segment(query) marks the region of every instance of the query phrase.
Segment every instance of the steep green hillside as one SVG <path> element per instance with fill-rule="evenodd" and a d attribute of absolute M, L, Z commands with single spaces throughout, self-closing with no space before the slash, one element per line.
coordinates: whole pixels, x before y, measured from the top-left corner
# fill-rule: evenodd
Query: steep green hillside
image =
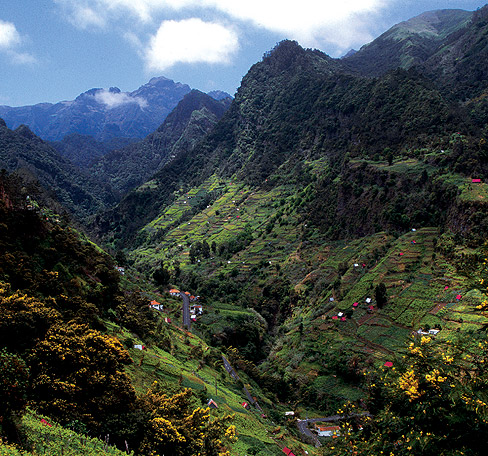
<path fill-rule="evenodd" d="M 416 73 L 398 70 L 376 80 L 341 74 L 339 63 L 316 51 L 305 51 L 294 42 L 283 42 L 259 63 L 253 66 L 242 82 L 232 106 L 222 119 L 194 150 L 181 153 L 153 177 L 150 185 L 145 185 L 128 194 L 117 208 L 98 218 L 95 225 L 100 232 L 117 233 L 116 238 L 123 243 L 131 242 L 137 231 L 154 218 L 175 198 L 180 190 L 200 185 L 214 174 L 222 178 L 235 180 L 257 188 L 270 188 L 285 182 L 295 184 L 295 192 L 303 190 L 314 177 L 304 163 L 317 160 L 328 164 L 328 172 L 320 176 L 324 181 L 314 181 L 313 185 L 318 192 L 321 186 L 333 183 L 350 158 L 374 159 L 416 158 L 424 148 L 448 147 L 452 132 L 470 133 L 472 127 L 468 124 L 463 110 L 455 109 L 426 78 Z M 474 155 L 471 167 L 462 172 L 470 173 L 475 169 L 484 169 L 483 161 Z"/>
<path fill-rule="evenodd" d="M 460 96 L 445 87 L 472 83 L 471 52 L 486 45 L 482 10 L 469 22 L 466 13 L 447 11 L 428 14 L 395 28 L 389 41 L 402 42 L 401 58 L 422 56 L 423 67 L 398 69 L 385 48 L 382 61 L 396 67 L 374 78 L 354 75 L 346 63 L 288 41 L 281 42 L 248 71 L 230 108 L 219 119 L 209 116 L 204 97 L 195 92 L 162 127 L 142 144 L 161 167 L 159 171 L 124 197 L 118 206 L 96 217 L 93 229 L 127 269 L 121 280 L 107 256 L 97 255 L 90 243 L 78 244 L 76 234 L 59 225 L 54 214 L 40 212 L 50 220 L 37 219 L 42 206 L 26 200 L 22 189 L 12 194 L 13 180 L 6 181 L 2 194 L 7 238 L 2 252 L 8 266 L 2 273 L 2 303 L 25 336 L 19 354 L 11 336 L 2 341 L 23 385 L 27 383 L 30 403 L 64 425 L 111 433 L 120 449 L 125 442 L 139 454 L 282 454 L 284 447 L 311 454 L 482 455 L 488 417 L 487 361 L 486 240 L 488 233 L 488 166 L 484 119 L 476 114 L 474 97 L 460 107 Z M 323 450 L 312 446 L 301 432 L 306 417 L 326 418 L 343 423 L 340 439 L 322 439 Z M 441 88 L 426 64 L 448 43 L 459 49 L 460 68 L 443 74 L 447 82 Z M 199 297 L 204 312 L 183 329 L 181 299 L 166 292 L 174 287 Z M 124 189 L 132 176 L 123 174 L 125 158 L 113 175 Z M 164 312 L 151 311 L 147 305 L 152 298 L 164 304 Z M 476 90 L 468 98 L 486 89 L 482 78 Z M 206 410 L 209 399 L 216 401 L 217 409 Z M 478 45 L 462 47 L 476 35 Z M 162 151 L 175 155 L 164 164 Z M 22 309 L 33 319 L 22 319 Z M 24 365 L 32 372 L 27 380 Z"/>
<path fill-rule="evenodd" d="M 54 192 L 57 200 L 79 220 L 116 202 L 113 193 L 108 186 L 76 168 L 70 161 L 60 156 L 56 150 L 36 136 L 25 126 L 20 126 L 14 131 L 7 128 L 4 122 L 0 118 L 0 167 L 10 172 L 17 171 L 32 176 L 30 180 L 37 180 L 44 188 Z"/>
<path fill-rule="evenodd" d="M 193 90 L 182 99 L 157 130 L 149 135 L 142 141 L 114 151 L 107 154 L 90 167 L 90 171 L 101 179 L 106 180 L 121 195 L 143 183 L 180 152 L 192 150 L 195 145 L 220 119 L 228 107 L 230 102 L 229 98 L 219 101 L 197 90 Z"/>
<path fill-rule="evenodd" d="M 332 415 L 348 400 L 365 411 L 372 378 L 368 373 L 402 359 L 413 336 L 433 330 L 439 347 L 472 332 L 481 335 L 488 322 L 481 307 L 485 297 L 479 283 L 488 224 L 485 195 L 487 175 L 485 141 L 467 112 L 419 71 L 395 70 L 375 79 L 346 74 L 341 64 L 318 52 L 302 49 L 294 42 L 283 42 L 249 70 L 231 107 L 216 126 L 191 152 L 181 153 L 150 180 L 129 194 L 117 208 L 97 219 L 98 229 L 113 248 L 123 248 L 130 265 L 150 277 L 160 277 L 163 270 L 168 283 L 205 298 L 205 311 L 191 330 L 213 347 L 226 347 L 235 363 L 272 398 L 291 404 L 300 417 Z"/>
<path fill-rule="evenodd" d="M 210 347 L 200 338 L 182 329 L 180 300 L 161 295 L 131 271 L 121 275 L 110 257 L 70 227 L 56 215 L 23 193 L 22 184 L 15 177 L 2 174 L 0 182 L 0 382 L 4 387 L 0 393 L 0 453 L 5 454 L 101 454 L 119 454 L 110 445 L 144 454 L 242 454 L 253 448 L 261 449 L 270 455 L 279 455 L 284 445 L 316 454 L 314 448 L 297 440 L 297 432 L 280 427 L 287 406 L 278 404 L 235 365 L 239 378 L 232 378 L 224 367 L 221 351 Z M 53 428 L 24 411 L 27 405 L 44 416 L 45 421 L 59 424 Z M 157 299 L 164 307 L 164 313 L 148 309 L 150 299 Z M 243 406 L 251 394 L 258 399 L 261 408 Z M 206 406 L 211 398 L 219 406 L 212 410 Z M 87 436 L 101 438 L 98 443 Z M 145 345 L 145 350 L 139 350 L 136 345 Z M 75 430 L 79 435 L 68 437 Z"/>
<path fill-rule="evenodd" d="M 462 225 L 464 238 L 470 240 L 469 220 L 464 219 L 462 224 L 454 218 L 464 212 L 463 205 L 475 200 L 481 214 L 486 214 L 486 203 L 478 203 L 486 191 L 486 184 L 474 184 L 461 175 L 443 176 L 444 185 L 430 194 L 435 185 L 419 187 L 418 182 L 429 165 L 413 160 L 397 161 L 392 164 L 372 162 L 362 169 L 362 176 L 371 176 L 377 183 L 364 185 L 359 195 L 347 192 L 339 198 L 343 214 L 331 214 L 318 226 L 332 226 L 325 234 L 312 223 L 304 209 L 310 204 L 317 208 L 312 185 L 295 195 L 293 185 L 275 187 L 271 190 L 257 190 L 245 185 L 213 178 L 188 192 L 182 192 L 176 201 L 140 232 L 136 242 L 139 246 L 129 251 L 130 264 L 149 275 L 163 263 L 172 272 L 171 280 L 205 297 L 210 311 L 194 329 L 212 344 L 238 347 L 242 355 L 256 362 L 267 356 L 273 368 L 262 370 L 274 372 L 276 382 L 283 378 L 294 381 L 313 367 L 319 377 L 329 371 L 314 364 L 325 346 L 335 347 L 339 353 L 355 353 L 363 359 L 382 358 L 401 349 L 412 332 L 422 327 L 441 327 L 445 329 L 440 337 L 448 338 L 452 331 L 482 328 L 488 322 L 475 308 L 482 298 L 471 278 L 481 259 L 481 252 L 462 244 L 460 235 L 434 226 L 434 221 L 445 227 Z M 359 238 L 351 236 L 346 240 L 330 241 L 330 231 L 345 229 L 365 235 L 386 219 L 393 229 Z M 219 301 L 231 302 L 239 309 L 251 308 L 259 313 L 252 318 L 228 318 L 211 309 L 220 309 Z M 410 194 L 402 204 L 413 208 L 417 199 L 425 211 L 414 217 L 400 205 L 398 198 L 406 198 L 401 189 L 414 184 L 418 187 L 419 194 Z M 379 310 L 374 291 L 381 282 L 386 286 L 389 303 Z M 396 183 L 396 192 L 389 184 L 382 188 L 374 172 L 385 171 L 384 183 L 409 178 L 412 183 Z M 382 193 L 384 202 L 378 210 L 361 213 L 361 208 L 377 206 L 366 199 Z M 310 394 L 297 389 L 296 400 L 313 397 L 312 391 L 322 388 L 310 377 Z M 202 211 L 198 209 L 209 193 L 220 195 Z M 324 173 L 321 162 L 312 162 L 310 166 L 317 174 Z M 347 322 L 333 321 L 339 312 L 343 312 Z M 343 225 L 332 225 L 334 217 L 344 221 Z M 364 302 L 367 297 L 372 299 L 373 310 Z M 472 245 L 479 245 L 479 238 L 473 234 Z M 364 162 L 351 162 L 352 171 Z M 473 224 L 471 233 L 478 233 L 479 225 Z M 462 306 L 455 298 L 459 293 L 463 296 Z M 442 201 L 450 191 L 454 199 Z M 246 327 L 247 337 L 241 334 L 241 325 Z M 432 208 L 425 204 L 429 198 L 433 199 Z M 324 400 L 321 406 L 328 410 L 330 405 Z M 334 397 L 321 390 L 319 396 Z M 296 362 L 290 352 L 298 355 Z"/>
<path fill-rule="evenodd" d="M 352 70 L 367 76 L 379 76 L 392 69 L 401 68 L 407 69 L 422 64 L 433 55 L 444 42 L 447 37 L 467 25 L 472 17 L 473 13 L 461 10 L 438 10 L 424 13 L 409 20 L 396 25 L 370 43 L 365 45 L 355 54 L 344 59 L 345 65 Z"/>

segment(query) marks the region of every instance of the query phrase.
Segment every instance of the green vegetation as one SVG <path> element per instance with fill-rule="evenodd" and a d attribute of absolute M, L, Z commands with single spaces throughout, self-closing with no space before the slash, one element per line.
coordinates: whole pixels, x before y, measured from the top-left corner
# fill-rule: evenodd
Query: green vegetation
<path fill-rule="evenodd" d="M 118 453 L 102 442 L 88 439 L 85 435 L 110 436 L 109 444 L 141 454 L 159 453 L 224 455 L 246 450 L 253 445 L 264 444 L 273 452 L 278 446 L 266 434 L 274 425 L 260 411 L 246 410 L 241 404 L 248 399 L 242 388 L 243 380 L 265 407 L 272 407 L 270 399 L 241 371 L 239 381 L 233 379 L 223 367 L 221 354 L 199 338 L 166 321 L 161 313 L 148 309 L 149 299 L 158 299 L 177 325 L 180 320 L 180 301 L 160 295 L 129 271 L 121 277 L 110 257 L 75 231 L 59 222 L 56 216 L 46 218 L 43 206 L 30 199 L 28 204 L 10 176 L 4 175 L 0 184 L 2 223 L 0 286 L 0 381 L 4 386 L 0 410 L 1 434 L 6 440 L 0 449 L 7 454 L 72 454 L 98 452 Z M 36 428 L 25 408 L 27 404 L 48 422 L 57 422 L 56 438 L 41 432 L 43 424 Z M 254 311 L 235 313 L 237 320 L 248 319 L 251 328 L 256 315 Z M 295 436 L 286 431 L 281 436 L 294 445 L 310 448 L 297 442 Z M 250 436 L 249 445 L 236 439 L 236 433 Z M 206 406 L 211 398 L 219 405 L 214 411 Z M 68 432 L 79 433 L 79 438 L 67 439 Z M 133 347 L 140 344 L 146 346 L 143 351 Z M 264 337 L 262 328 L 256 337 Z"/>
<path fill-rule="evenodd" d="M 484 78 L 463 95 L 457 90 L 448 93 L 432 72 L 442 44 L 463 56 L 451 71 L 459 78 L 466 60 L 464 85 L 485 70 L 470 58 L 475 46 L 483 54 L 486 29 L 486 7 L 468 23 L 466 14 L 442 12 L 433 26 L 427 19 L 405 25 L 382 39 L 388 53 L 402 48 L 409 36 L 426 45 L 424 58 L 411 49 L 398 56 L 404 68 L 417 61 L 425 65 L 415 70 L 393 69 L 374 78 L 349 73 L 355 61 L 338 61 L 289 41 L 281 42 L 247 73 L 231 107 L 204 137 L 173 130 L 174 157 L 146 182 L 127 194 L 118 206 L 96 217 L 91 226 L 126 269 L 122 277 L 112 260 L 8 176 L 1 176 L 0 307 L 1 379 L 20 388 L 7 392 L 2 409 L 2 432 L 12 443 L 27 405 L 68 429 L 112 436 L 114 445 L 142 454 L 280 454 L 284 446 L 311 454 L 482 454 L 481 442 L 486 432 L 486 353 L 487 302 L 485 297 L 488 180 Z M 343 414 L 341 438 L 323 441 L 322 450 L 302 441 L 295 420 Z M 199 297 L 203 310 L 189 331 L 182 328 L 181 299 L 167 295 L 171 287 Z M 132 174 L 122 166 L 117 178 L 124 189 Z M 194 109 L 191 113 L 195 128 L 209 118 Z M 149 300 L 158 300 L 164 311 L 149 309 Z M 386 67 L 395 59 L 385 54 L 379 62 Z M 355 68 L 369 75 L 358 56 Z M 138 152 L 159 152 L 147 143 Z M 379 51 L 377 46 L 368 46 L 363 53 Z"/>
<path fill-rule="evenodd" d="M 105 436 L 105 441 L 98 438 L 91 438 L 76 432 L 71 429 L 66 429 L 56 423 L 52 422 L 50 418 L 33 413 L 31 410 L 27 410 L 22 419 L 19 428 L 19 432 L 22 436 L 24 450 L 16 446 L 4 443 L 0 443 L 0 454 L 3 456 L 35 456 L 39 455 L 54 456 L 64 455 L 71 456 L 91 456 L 102 455 L 120 456 L 125 454 L 129 454 L 133 455 L 133 452 L 128 453 L 117 449 L 110 444 L 109 436 Z"/>

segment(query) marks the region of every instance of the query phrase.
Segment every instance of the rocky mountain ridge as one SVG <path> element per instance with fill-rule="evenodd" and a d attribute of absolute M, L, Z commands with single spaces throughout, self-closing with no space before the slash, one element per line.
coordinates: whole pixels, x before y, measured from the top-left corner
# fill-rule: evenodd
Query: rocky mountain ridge
<path fill-rule="evenodd" d="M 16 128 L 22 124 L 26 124 L 37 135 L 46 140 L 59 141 L 69 134 L 75 134 L 88 135 L 99 141 L 106 143 L 115 138 L 136 138 L 141 139 L 154 131 L 164 120 L 177 104 L 191 89 L 188 85 L 175 82 L 164 77 L 156 77 L 132 92 L 122 92 L 118 87 L 112 87 L 108 89 L 97 88 L 91 89 L 79 95 L 75 100 L 56 103 L 43 103 L 31 106 L 16 107 L 0 106 L 0 115 L 10 128 Z M 226 98 L 226 93 L 217 93 L 217 97 Z"/>

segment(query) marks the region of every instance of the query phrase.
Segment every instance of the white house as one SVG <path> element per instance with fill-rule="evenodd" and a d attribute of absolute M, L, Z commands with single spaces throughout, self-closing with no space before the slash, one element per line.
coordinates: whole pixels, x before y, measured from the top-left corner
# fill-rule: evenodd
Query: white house
<path fill-rule="evenodd" d="M 318 434 L 319 437 L 335 437 L 339 435 L 340 431 L 340 426 L 330 426 L 316 425 L 316 430 Z"/>

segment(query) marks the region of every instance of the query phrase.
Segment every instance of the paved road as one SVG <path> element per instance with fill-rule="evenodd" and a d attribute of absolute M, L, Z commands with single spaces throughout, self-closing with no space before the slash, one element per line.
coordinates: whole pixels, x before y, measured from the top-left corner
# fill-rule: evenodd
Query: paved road
<path fill-rule="evenodd" d="M 189 296 L 182 292 L 180 292 L 180 296 L 182 297 L 183 301 L 183 311 L 182 309 L 183 317 L 183 327 L 187 327 L 188 330 L 192 329 L 191 328 L 190 307 L 190 303 Z"/>
<path fill-rule="evenodd" d="M 222 358 L 224 366 L 226 370 L 229 374 L 231 376 L 236 380 L 240 379 L 238 374 L 237 373 L 233 368 L 230 363 L 225 356 L 222 355 Z M 249 404 L 253 405 L 262 413 L 263 411 L 257 401 L 255 401 L 248 389 L 244 386 L 243 389 L 244 393 L 245 393 L 248 400 Z"/>
<path fill-rule="evenodd" d="M 226 358 L 226 357 L 222 355 L 223 362 L 224 366 L 227 371 L 235 380 L 239 380 L 239 376 L 238 375 L 233 368 L 229 362 Z"/>

